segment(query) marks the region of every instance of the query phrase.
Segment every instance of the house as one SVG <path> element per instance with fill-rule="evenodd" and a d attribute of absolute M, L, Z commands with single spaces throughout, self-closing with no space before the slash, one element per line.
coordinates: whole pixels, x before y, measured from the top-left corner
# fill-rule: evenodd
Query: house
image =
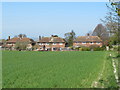
<path fill-rule="evenodd" d="M 18 37 L 10 38 L 10 36 L 9 36 L 6 42 L 6 45 L 3 47 L 8 48 L 10 48 L 14 49 L 16 44 L 19 43 L 27 43 L 27 48 L 29 49 L 30 47 L 31 49 L 35 42 L 34 41 L 34 40 L 31 39 L 26 37 Z"/>
<path fill-rule="evenodd" d="M 52 35 L 51 37 L 47 37 L 39 38 L 39 41 L 37 43 L 39 46 L 39 50 L 43 50 L 54 51 L 58 51 L 63 50 L 61 49 L 65 47 L 65 43 L 64 39 L 59 37 L 56 35 Z"/>
<path fill-rule="evenodd" d="M 0 48 L 1 48 L 3 44 L 2 40 L 0 40 Z"/>
<path fill-rule="evenodd" d="M 102 47 L 102 40 L 97 36 L 91 36 L 87 35 L 89 36 L 78 36 L 73 42 L 73 46 L 76 47 L 85 46 L 86 47 L 95 46 Z"/>
<path fill-rule="evenodd" d="M 1 39 L 0 42 L 0 49 L 6 44 L 6 40 L 5 39 Z"/>

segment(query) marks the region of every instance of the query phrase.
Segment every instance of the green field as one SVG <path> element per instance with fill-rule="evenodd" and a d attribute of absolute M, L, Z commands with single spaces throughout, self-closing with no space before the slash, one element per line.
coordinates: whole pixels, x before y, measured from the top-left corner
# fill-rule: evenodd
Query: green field
<path fill-rule="evenodd" d="M 108 52 L 100 51 L 93 51 L 95 52 L 87 51 L 76 51 L 68 52 L 70 51 L 58 52 L 48 52 L 20 51 L 3 51 L 2 56 L 3 56 L 2 61 L 3 75 L 2 86 L 4 88 L 50 88 L 88 88 L 95 87 L 94 82 L 97 81 L 98 83 L 97 87 L 116 87 L 116 82 L 115 84 L 114 76 L 112 72 L 111 62 L 107 59 L 107 56 Z M 102 82 L 97 78 L 101 77 Z M 107 77 L 112 76 L 112 79 L 109 78 Z M 105 81 L 108 82 L 104 86 Z M 107 81 L 107 80 L 111 80 L 112 81 Z"/>

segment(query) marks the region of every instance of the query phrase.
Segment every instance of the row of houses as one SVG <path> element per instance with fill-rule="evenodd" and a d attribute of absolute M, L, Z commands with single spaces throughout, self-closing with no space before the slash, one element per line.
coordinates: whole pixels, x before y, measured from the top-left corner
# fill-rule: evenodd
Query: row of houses
<path fill-rule="evenodd" d="M 0 46 L 3 48 L 9 48 L 14 49 L 17 42 L 22 42 L 20 43 L 27 42 L 27 48 L 30 49 L 34 47 L 35 47 L 35 50 L 40 50 L 55 51 L 60 51 L 65 49 L 66 47 L 66 43 L 65 39 L 62 38 L 55 35 L 50 36 L 52 37 L 44 37 L 38 39 L 40 40 L 36 41 L 33 41 L 35 40 L 25 37 L 18 37 L 10 38 L 10 35 L 8 38 L 6 42 L 6 43 L 3 44 L 2 40 L 0 43 Z M 83 46 L 88 47 L 95 45 L 95 46 L 102 47 L 102 40 L 97 36 L 91 36 L 87 35 L 89 36 L 80 36 L 73 40 L 73 47 L 79 47 Z"/>

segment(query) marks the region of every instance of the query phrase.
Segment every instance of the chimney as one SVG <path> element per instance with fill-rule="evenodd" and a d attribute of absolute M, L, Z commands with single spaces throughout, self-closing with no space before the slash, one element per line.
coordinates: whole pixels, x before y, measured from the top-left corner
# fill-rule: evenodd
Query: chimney
<path fill-rule="evenodd" d="M 90 34 L 88 32 L 87 35 L 87 39 L 89 39 Z"/>
<path fill-rule="evenodd" d="M 51 35 L 51 37 L 58 37 L 58 35 Z"/>
<path fill-rule="evenodd" d="M 39 40 L 41 40 L 41 36 L 39 36 Z"/>
<path fill-rule="evenodd" d="M 10 36 L 8 36 L 8 40 L 10 40 Z"/>
<path fill-rule="evenodd" d="M 87 32 L 87 36 L 90 36 L 89 32 L 88 34 Z"/>
<path fill-rule="evenodd" d="M 54 37 L 54 35 L 51 35 L 51 37 Z"/>

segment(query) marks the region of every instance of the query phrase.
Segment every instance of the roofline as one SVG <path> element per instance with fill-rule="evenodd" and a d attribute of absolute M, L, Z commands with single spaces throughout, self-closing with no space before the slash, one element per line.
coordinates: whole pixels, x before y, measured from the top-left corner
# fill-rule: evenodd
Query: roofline
<path fill-rule="evenodd" d="M 60 43 L 62 42 L 43 42 L 38 41 L 37 44 L 38 42 L 43 43 Z M 64 43 L 65 43 L 65 41 L 63 42 L 61 43 Z"/>

